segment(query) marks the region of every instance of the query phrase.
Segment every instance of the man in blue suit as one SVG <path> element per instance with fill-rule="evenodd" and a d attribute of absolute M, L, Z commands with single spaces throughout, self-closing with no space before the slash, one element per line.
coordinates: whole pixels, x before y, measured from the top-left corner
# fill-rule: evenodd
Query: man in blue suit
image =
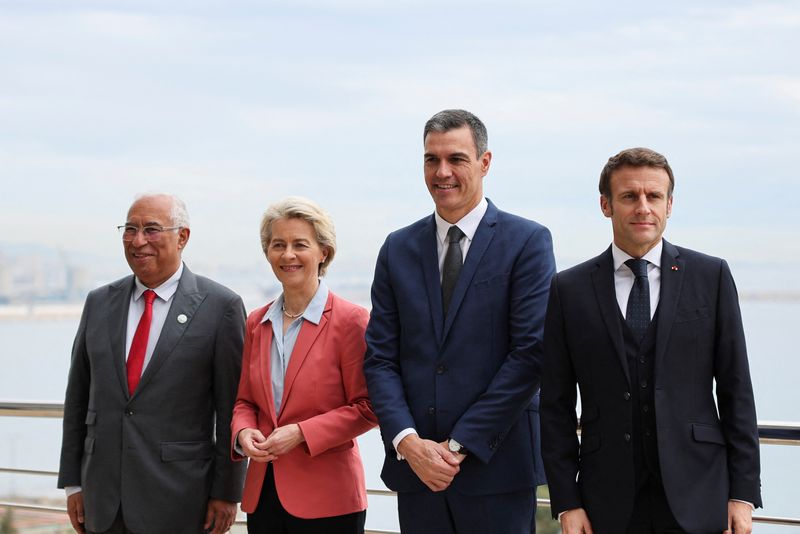
<path fill-rule="evenodd" d="M 475 115 L 462 110 L 445 110 L 433 116 L 423 128 L 425 181 L 436 207 L 435 213 L 389 235 L 379 253 L 372 290 L 372 312 L 366 335 L 367 347 L 364 368 L 372 404 L 378 416 L 386 454 L 381 479 L 397 493 L 401 531 L 411 533 L 527 533 L 535 531 L 535 488 L 544 482 L 538 438 L 538 404 L 543 324 L 549 284 L 555 269 L 550 232 L 541 225 L 499 210 L 483 196 L 483 180 L 489 170 L 492 154 L 487 149 L 487 129 Z"/>

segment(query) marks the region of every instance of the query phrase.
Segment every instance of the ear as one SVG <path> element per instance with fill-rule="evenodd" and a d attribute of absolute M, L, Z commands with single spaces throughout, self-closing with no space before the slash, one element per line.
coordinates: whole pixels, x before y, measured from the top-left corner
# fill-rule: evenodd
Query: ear
<path fill-rule="evenodd" d="M 666 215 L 668 219 L 671 216 L 673 200 L 673 196 L 669 196 L 667 203 L 667 208 Z"/>
<path fill-rule="evenodd" d="M 187 245 L 190 235 L 190 228 L 180 228 L 178 235 L 178 248 L 183 249 Z"/>
<path fill-rule="evenodd" d="M 610 199 L 609 199 L 604 195 L 601 194 L 600 199 L 600 204 L 601 210 L 605 217 L 610 218 L 613 214 L 613 210 Z"/>
<path fill-rule="evenodd" d="M 488 173 L 491 163 L 492 155 L 491 151 L 486 151 L 479 159 L 481 167 L 481 170 L 484 175 Z"/>

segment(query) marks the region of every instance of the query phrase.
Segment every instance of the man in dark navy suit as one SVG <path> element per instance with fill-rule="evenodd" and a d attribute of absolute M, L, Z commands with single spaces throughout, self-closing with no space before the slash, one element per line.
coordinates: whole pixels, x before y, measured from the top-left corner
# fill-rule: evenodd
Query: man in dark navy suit
<path fill-rule="evenodd" d="M 551 285 L 545 330 L 545 358 L 542 386 L 542 446 L 554 517 L 559 516 L 564 534 L 677 533 L 750 533 L 752 508 L 761 505 L 757 422 L 737 292 L 726 261 L 673 245 L 661 238 L 672 209 L 674 177 L 666 158 L 652 150 L 633 147 L 610 158 L 600 177 L 600 203 L 603 214 L 612 220 L 613 243 L 602 255 L 558 274 Z M 576 437 L 576 383 L 581 394 L 581 441 Z"/>
<path fill-rule="evenodd" d="M 539 224 L 498 210 L 483 194 L 483 181 L 491 162 L 485 126 L 474 114 L 460 110 L 445 110 L 432 117 L 424 126 L 424 171 L 426 184 L 436 206 L 435 213 L 389 235 L 379 254 L 372 290 L 372 312 L 367 331 L 367 350 L 364 367 L 371 399 L 379 420 L 386 454 L 382 477 L 387 486 L 397 491 L 401 530 L 410 533 L 529 533 L 535 531 L 535 487 L 543 482 L 538 433 L 538 393 L 542 347 L 542 330 L 549 283 L 555 269 L 549 230 Z"/>

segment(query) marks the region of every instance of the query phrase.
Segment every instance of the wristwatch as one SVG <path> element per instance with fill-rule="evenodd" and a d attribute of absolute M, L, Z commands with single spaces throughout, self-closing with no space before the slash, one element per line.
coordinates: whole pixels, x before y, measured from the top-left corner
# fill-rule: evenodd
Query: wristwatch
<path fill-rule="evenodd" d="M 468 450 L 464 447 L 457 441 L 453 438 L 448 439 L 448 449 L 453 453 L 461 454 L 466 455 Z"/>

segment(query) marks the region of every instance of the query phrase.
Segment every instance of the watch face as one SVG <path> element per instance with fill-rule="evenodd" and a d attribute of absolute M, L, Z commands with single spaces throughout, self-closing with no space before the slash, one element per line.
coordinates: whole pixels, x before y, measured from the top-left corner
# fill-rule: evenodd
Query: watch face
<path fill-rule="evenodd" d="M 457 442 L 452 439 L 448 441 L 448 447 L 451 452 L 453 452 L 457 453 L 462 449 L 461 445 Z"/>

